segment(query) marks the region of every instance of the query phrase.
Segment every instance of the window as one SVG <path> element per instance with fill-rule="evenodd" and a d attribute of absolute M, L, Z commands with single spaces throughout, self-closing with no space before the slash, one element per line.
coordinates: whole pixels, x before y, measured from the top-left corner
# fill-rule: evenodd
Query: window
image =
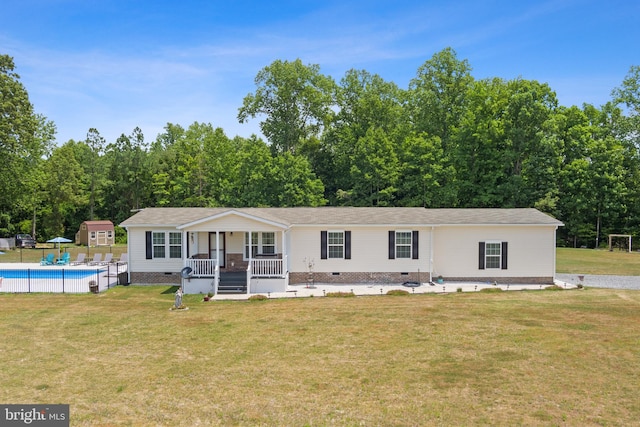
<path fill-rule="evenodd" d="M 321 259 L 344 259 L 346 260 L 351 259 L 351 231 L 321 231 L 320 240 L 320 249 Z"/>
<path fill-rule="evenodd" d="M 328 239 L 328 258 L 344 258 L 344 232 L 335 232 L 329 231 L 327 235 Z"/>
<path fill-rule="evenodd" d="M 388 233 L 388 259 L 394 259 L 398 258 L 403 259 L 419 259 L 418 253 L 419 247 L 419 231 L 415 230 L 414 231 L 402 230 L 396 231 L 391 229 Z"/>
<path fill-rule="evenodd" d="M 262 235 L 262 251 L 260 251 L 264 254 L 275 254 L 275 233 L 273 232 L 263 232 Z"/>
<path fill-rule="evenodd" d="M 267 254 L 272 255 L 276 253 L 275 240 L 275 232 L 251 232 L 251 245 L 252 249 L 251 253 L 252 258 L 260 254 Z M 249 259 L 249 233 L 245 233 L 245 248 L 244 253 L 245 259 Z"/>
<path fill-rule="evenodd" d="M 395 240 L 395 244 L 396 258 L 411 258 L 412 252 L 412 233 L 409 231 L 396 231 Z"/>
<path fill-rule="evenodd" d="M 152 232 L 153 252 L 153 258 L 165 258 L 165 232 Z"/>
<path fill-rule="evenodd" d="M 486 242 L 485 251 L 485 255 L 486 259 L 485 264 L 485 268 L 489 269 L 494 268 L 500 268 L 501 254 L 501 242 Z"/>
<path fill-rule="evenodd" d="M 169 232 L 169 258 L 182 258 L 182 233 L 178 232 Z"/>
<path fill-rule="evenodd" d="M 479 242 L 479 269 L 507 269 L 507 260 L 508 242 L 496 241 L 488 241 L 484 242 Z"/>
<path fill-rule="evenodd" d="M 95 231 L 91 231 L 90 234 L 90 238 L 91 240 L 95 240 L 96 238 L 96 233 Z"/>
<path fill-rule="evenodd" d="M 178 258 L 182 257 L 182 232 L 156 232 L 146 231 L 146 259 L 165 258 Z"/>

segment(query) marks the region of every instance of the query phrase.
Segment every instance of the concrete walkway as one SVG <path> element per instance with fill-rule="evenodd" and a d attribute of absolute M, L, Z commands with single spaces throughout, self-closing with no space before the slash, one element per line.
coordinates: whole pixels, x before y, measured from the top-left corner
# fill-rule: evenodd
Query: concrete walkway
<path fill-rule="evenodd" d="M 488 288 L 499 288 L 505 291 L 530 290 L 541 290 L 551 285 L 527 284 L 515 284 L 483 282 L 446 282 L 442 284 L 435 284 L 423 283 L 416 287 L 410 287 L 399 284 L 348 284 L 340 285 L 324 283 L 317 283 L 311 287 L 303 284 L 289 286 L 285 292 L 260 293 L 270 298 L 321 297 L 333 292 L 351 292 L 357 296 L 370 295 L 384 295 L 391 290 L 402 290 L 412 293 L 437 293 L 476 292 Z M 252 294 L 217 294 L 211 300 L 247 300 Z M 555 284 L 565 289 L 576 289 L 577 285 L 556 280 Z"/>

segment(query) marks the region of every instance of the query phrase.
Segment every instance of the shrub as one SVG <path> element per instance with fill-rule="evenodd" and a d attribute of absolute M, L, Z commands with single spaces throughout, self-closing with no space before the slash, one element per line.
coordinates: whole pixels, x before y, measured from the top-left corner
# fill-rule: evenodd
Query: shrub
<path fill-rule="evenodd" d="M 495 287 L 497 288 L 484 288 L 479 291 L 479 292 L 490 293 L 502 292 L 502 290 L 503 289 Z"/>
<path fill-rule="evenodd" d="M 328 292 L 327 294 L 326 292 L 326 297 L 353 297 L 356 295 L 352 292 Z"/>
<path fill-rule="evenodd" d="M 257 295 L 253 295 L 248 298 L 249 301 L 263 301 L 268 299 L 268 297 L 264 295 L 260 294 L 255 294 Z"/>
<path fill-rule="evenodd" d="M 461 293 L 462 292 L 462 288 L 460 287 L 459 286 L 456 290 L 456 292 Z"/>
<path fill-rule="evenodd" d="M 405 290 L 399 289 L 392 289 L 394 290 L 390 290 L 386 293 L 387 295 L 400 296 L 409 295 L 409 292 Z"/>

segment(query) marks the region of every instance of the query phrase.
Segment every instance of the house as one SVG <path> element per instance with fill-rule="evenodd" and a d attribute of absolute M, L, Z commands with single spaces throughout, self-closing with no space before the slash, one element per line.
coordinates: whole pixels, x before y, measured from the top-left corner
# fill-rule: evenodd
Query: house
<path fill-rule="evenodd" d="M 80 245 L 93 246 L 103 246 L 115 244 L 115 237 L 114 224 L 108 220 L 97 220 L 95 221 L 84 221 L 80 226 L 78 231 L 75 236 L 75 243 Z"/>
<path fill-rule="evenodd" d="M 320 207 L 316 208 L 145 208 L 121 223 L 128 233 L 129 282 L 136 284 L 166 283 L 182 285 L 185 293 L 230 292 L 251 293 L 284 292 L 289 284 L 314 283 L 379 283 L 428 282 L 440 276 L 449 281 L 496 281 L 504 283 L 552 284 L 555 276 L 555 249 L 556 231 L 561 222 L 535 209 L 437 209 L 390 207 Z"/>

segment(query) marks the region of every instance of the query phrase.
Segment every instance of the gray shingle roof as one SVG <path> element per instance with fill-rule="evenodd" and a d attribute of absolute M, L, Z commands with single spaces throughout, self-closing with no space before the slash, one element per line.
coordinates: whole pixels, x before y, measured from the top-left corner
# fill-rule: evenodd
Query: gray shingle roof
<path fill-rule="evenodd" d="M 120 224 L 124 227 L 147 226 L 180 226 L 233 211 L 289 226 L 304 225 L 421 225 L 425 226 L 454 225 L 537 225 L 562 226 L 562 222 L 533 208 L 507 209 L 490 208 L 474 209 L 437 209 L 390 207 L 298 207 L 296 208 L 145 208 Z"/>

